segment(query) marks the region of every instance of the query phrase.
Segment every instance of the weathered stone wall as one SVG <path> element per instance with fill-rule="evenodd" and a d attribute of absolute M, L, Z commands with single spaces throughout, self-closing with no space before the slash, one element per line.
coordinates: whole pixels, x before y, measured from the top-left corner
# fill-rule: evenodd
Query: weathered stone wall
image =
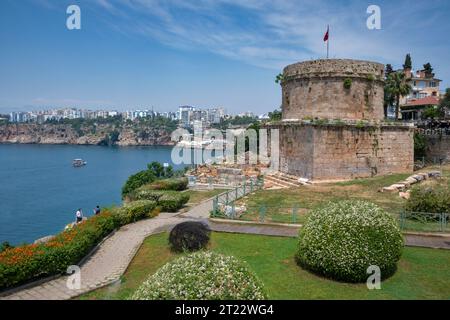
<path fill-rule="evenodd" d="M 450 162 L 450 136 L 446 135 L 425 135 L 426 143 L 426 160 L 431 161 L 435 163 L 439 163 L 441 158 L 445 162 Z"/>
<path fill-rule="evenodd" d="M 394 173 L 413 172 L 413 129 L 409 127 L 397 126 L 370 126 L 361 128 L 354 125 L 319 125 L 299 123 L 290 123 L 277 126 L 280 130 L 280 171 L 298 176 L 316 180 L 363 178 Z"/>
<path fill-rule="evenodd" d="M 284 69 L 284 79 L 282 83 L 282 105 L 283 119 L 296 120 L 311 118 L 320 118 L 350 120 L 358 120 L 362 119 L 373 120 L 382 120 L 384 116 L 383 110 L 384 88 L 384 65 L 372 62 L 352 60 L 330 59 L 328 60 L 318 60 L 302 62 L 288 66 Z M 351 88 L 345 88 L 344 83 L 345 79 L 351 79 Z"/>

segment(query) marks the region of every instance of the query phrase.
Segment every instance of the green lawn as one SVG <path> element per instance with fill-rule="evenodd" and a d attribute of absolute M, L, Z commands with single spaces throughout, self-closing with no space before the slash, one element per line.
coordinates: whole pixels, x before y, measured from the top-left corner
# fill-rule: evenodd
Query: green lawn
<path fill-rule="evenodd" d="M 192 190 L 184 191 L 189 193 L 190 194 L 190 198 L 188 203 L 188 207 L 191 207 L 196 205 L 202 202 L 203 201 L 213 197 L 226 191 L 227 190 L 221 189 L 215 189 L 211 190 Z"/>
<path fill-rule="evenodd" d="M 293 238 L 285 238 L 264 236 L 220 233 L 212 233 L 210 249 L 218 252 L 237 257 L 248 262 L 251 267 L 264 283 L 270 299 L 450 299 L 450 250 L 443 250 L 405 247 L 403 256 L 399 264 L 399 269 L 395 275 L 383 282 L 381 290 L 368 290 L 365 284 L 349 284 L 341 283 L 322 278 L 304 270 L 297 266 L 294 260 L 297 240 Z M 168 233 L 163 233 L 148 237 L 130 265 L 121 282 L 92 292 L 79 298 L 81 299 L 125 299 L 150 275 L 167 262 L 178 256 L 168 248 Z"/>
<path fill-rule="evenodd" d="M 261 221 L 263 214 L 265 222 L 298 223 L 304 223 L 309 210 L 326 202 L 353 199 L 358 199 L 370 201 L 380 206 L 397 218 L 403 209 L 405 204 L 405 200 L 399 197 L 398 192 L 379 192 L 380 189 L 403 180 L 411 174 L 395 174 L 365 179 L 358 179 L 346 182 L 317 184 L 295 188 L 275 190 L 260 190 L 238 201 L 236 205 L 243 205 L 248 209 L 239 219 L 250 221 Z M 416 231 L 434 232 L 439 231 L 439 223 L 429 223 L 423 224 L 408 220 L 405 226 L 407 230 Z M 448 165 L 443 167 L 443 178 L 440 183 L 450 183 L 450 166 Z M 435 167 L 429 167 L 422 171 L 429 171 L 439 169 Z M 450 225 L 448 225 L 446 232 L 450 232 Z M 431 180 L 424 183 L 436 183 Z"/>

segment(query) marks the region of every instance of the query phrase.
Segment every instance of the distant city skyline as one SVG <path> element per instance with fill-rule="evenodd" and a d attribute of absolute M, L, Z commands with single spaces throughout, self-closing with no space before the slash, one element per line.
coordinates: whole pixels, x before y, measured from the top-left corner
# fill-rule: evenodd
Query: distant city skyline
<path fill-rule="evenodd" d="M 281 105 L 281 87 L 274 82 L 276 76 L 286 65 L 300 61 L 326 57 L 326 44 L 322 41 L 326 28 L 330 24 L 330 58 L 347 58 L 368 60 L 393 64 L 394 68 L 400 68 L 407 53 L 411 53 L 414 69 L 421 69 L 423 64 L 430 62 L 438 78 L 443 80 L 442 90 L 450 86 L 450 69 L 448 63 L 450 24 L 445 23 L 450 12 L 450 2 L 442 0 L 420 2 L 381 0 L 375 4 L 381 7 L 381 30 L 369 30 L 366 25 L 368 7 L 371 3 L 366 1 L 306 0 L 301 1 L 235 0 L 133 0 L 2 0 L 0 6 L 0 113 L 70 107 L 95 110 L 100 109 L 123 111 L 129 109 L 152 108 L 160 112 L 176 111 L 179 106 L 190 105 L 202 108 L 222 107 L 233 114 L 251 111 L 257 114 L 268 113 Z M 73 3 L 81 7 L 81 30 L 66 29 L 67 7 Z"/>

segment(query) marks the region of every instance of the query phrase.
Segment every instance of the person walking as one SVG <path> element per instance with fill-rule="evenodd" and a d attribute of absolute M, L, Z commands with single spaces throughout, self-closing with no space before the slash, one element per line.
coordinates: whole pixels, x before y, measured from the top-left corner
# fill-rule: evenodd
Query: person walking
<path fill-rule="evenodd" d="M 76 223 L 78 223 L 82 222 L 83 218 L 83 215 L 82 210 L 83 209 L 79 208 L 76 213 Z"/>
<path fill-rule="evenodd" d="M 94 210 L 94 215 L 96 215 L 100 214 L 101 210 L 99 206 L 98 205 L 94 208 L 93 212 Z"/>

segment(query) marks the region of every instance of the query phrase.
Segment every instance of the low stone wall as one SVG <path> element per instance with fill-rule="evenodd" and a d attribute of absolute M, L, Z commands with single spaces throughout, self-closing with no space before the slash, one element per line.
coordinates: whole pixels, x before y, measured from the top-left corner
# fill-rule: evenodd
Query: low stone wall
<path fill-rule="evenodd" d="M 323 125 L 299 123 L 283 123 L 273 126 L 280 130 L 280 171 L 289 174 L 314 180 L 322 180 L 343 179 L 364 178 L 395 173 L 408 173 L 413 171 L 413 128 L 405 126 L 381 126 L 369 125 L 362 127 L 350 124 L 336 125 Z"/>

